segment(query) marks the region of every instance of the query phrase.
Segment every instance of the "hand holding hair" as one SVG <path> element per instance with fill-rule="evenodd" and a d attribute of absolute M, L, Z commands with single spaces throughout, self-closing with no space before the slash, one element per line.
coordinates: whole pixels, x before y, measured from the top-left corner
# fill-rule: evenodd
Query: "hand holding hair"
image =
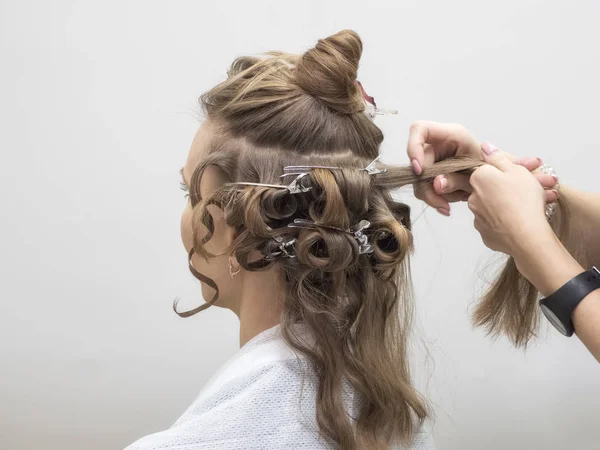
<path fill-rule="evenodd" d="M 556 229 L 565 242 L 574 241 L 563 228 L 554 224 L 555 231 L 551 226 L 544 213 L 545 202 L 552 191 L 543 191 L 534 176 L 524 168 L 513 163 L 509 154 L 498 151 L 487 142 L 482 147 L 486 164 L 476 169 L 470 178 L 473 191 L 469 198 L 469 207 L 475 216 L 475 228 L 479 231 L 486 246 L 494 250 L 509 254 L 514 260 L 514 266 L 547 300 L 560 289 L 564 291 L 558 304 L 564 305 L 566 300 L 580 302 L 562 319 L 572 323 L 569 333 L 574 332 L 600 362 L 600 290 L 595 290 L 580 298 L 568 297 L 574 295 L 562 287 L 583 273 L 590 263 L 587 259 L 594 261 L 595 255 L 584 255 L 576 246 L 582 242 L 570 242 L 570 253 L 555 233 Z M 580 218 L 583 193 L 568 189 L 568 197 L 576 218 Z M 587 208 L 593 211 L 598 209 L 597 197 L 588 197 Z M 484 318 L 485 309 L 490 311 L 491 301 L 483 308 L 479 307 L 475 315 Z M 560 214 L 565 215 L 564 209 L 567 204 L 563 198 Z M 532 307 L 537 311 L 537 302 L 530 302 Z M 586 221 L 579 221 L 580 228 Z M 552 304 L 557 305 L 558 296 Z M 569 335 L 563 328 L 563 334 Z"/>
<path fill-rule="evenodd" d="M 468 157 L 483 161 L 484 157 L 479 141 L 462 125 L 450 123 L 441 123 L 430 121 L 417 121 L 412 124 L 410 129 L 407 147 L 407 153 L 411 161 L 411 165 L 415 174 L 421 175 L 423 170 L 440 161 L 453 157 Z M 424 201 L 442 214 L 448 216 L 450 215 L 450 203 L 467 200 L 472 190 L 469 180 L 469 175 L 457 173 L 437 176 L 431 184 L 425 184 L 415 185 L 414 191 L 416 197 Z M 537 158 L 519 158 L 511 157 L 514 163 L 533 171 L 541 165 L 541 160 Z M 536 177 L 544 189 L 550 189 L 554 184 L 552 178 L 542 174 L 536 174 Z M 552 202 L 557 199 L 551 195 L 546 200 Z"/>
<path fill-rule="evenodd" d="M 558 193 L 553 190 L 545 192 L 535 176 L 524 167 L 513 163 L 513 159 L 509 154 L 499 151 L 489 143 L 482 144 L 484 164 L 475 170 L 470 179 L 472 192 L 468 200 L 469 209 L 475 214 L 474 227 L 479 231 L 486 246 L 493 250 L 512 255 L 518 254 L 522 245 L 541 236 L 555 236 L 553 231 L 545 215 L 546 200 L 551 199 L 556 200 Z M 558 180 L 549 175 L 541 175 L 549 178 L 553 186 Z"/>
<path fill-rule="evenodd" d="M 450 215 L 449 203 L 468 199 L 470 208 L 475 212 L 476 226 L 488 247 L 510 255 L 499 275 L 489 287 L 473 312 L 473 324 L 484 328 L 491 336 L 506 335 L 514 345 L 524 347 L 537 333 L 540 315 L 537 301 L 540 296 L 539 289 L 528 279 L 518 258 L 523 243 L 549 240 L 565 242 L 565 246 L 576 258 L 580 257 L 580 243 L 573 240 L 569 227 L 568 212 L 570 204 L 565 198 L 560 198 L 553 188 L 556 184 L 555 178 L 538 170 L 541 164 L 539 158 L 528 158 L 518 159 L 506 153 L 498 153 L 491 145 L 480 146 L 476 139 L 461 125 L 430 122 L 416 122 L 411 128 L 407 151 L 410 158 L 413 172 L 419 175 L 419 181 L 413 184 L 416 197 L 437 208 L 441 214 Z M 475 170 L 457 170 L 452 165 L 460 159 L 456 157 L 464 157 L 485 163 Z M 549 224 L 546 217 L 546 211 L 555 213 Z"/>

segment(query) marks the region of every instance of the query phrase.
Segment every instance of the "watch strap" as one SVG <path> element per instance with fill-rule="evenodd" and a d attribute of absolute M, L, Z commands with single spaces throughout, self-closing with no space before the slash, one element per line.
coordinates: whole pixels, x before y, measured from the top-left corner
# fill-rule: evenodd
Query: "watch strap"
<path fill-rule="evenodd" d="M 572 316 L 573 312 L 582 300 L 591 292 L 600 288 L 600 272 L 595 266 L 593 268 L 574 277 L 551 295 L 541 300 L 540 304 L 545 306 L 553 312 L 561 322 L 567 331 L 567 335 L 571 336 L 575 330 L 572 321 Z"/>

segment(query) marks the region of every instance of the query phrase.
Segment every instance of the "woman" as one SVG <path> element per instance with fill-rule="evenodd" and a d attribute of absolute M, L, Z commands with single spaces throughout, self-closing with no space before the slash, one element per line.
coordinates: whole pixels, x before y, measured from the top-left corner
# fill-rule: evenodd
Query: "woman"
<path fill-rule="evenodd" d="M 463 126 L 422 121 L 412 125 L 408 145 L 408 152 L 415 174 L 419 175 L 435 161 L 439 161 L 457 154 L 483 160 L 487 165 L 476 170 L 473 175 L 452 174 L 438 176 L 431 185 L 423 185 L 416 191 L 419 197 L 446 215 L 450 215 L 450 202 L 468 199 L 469 205 L 475 216 L 475 226 L 490 249 L 503 252 L 513 257 L 519 270 L 538 290 L 548 300 L 565 286 L 562 297 L 553 299 L 556 307 L 567 307 L 561 320 L 549 317 L 558 328 L 565 327 L 574 331 L 596 359 L 600 362 L 600 287 L 596 270 L 588 271 L 567 251 L 551 229 L 544 210 L 544 199 L 548 202 L 556 201 L 560 193 L 550 187 L 542 175 L 537 175 L 542 187 L 530 172 L 521 167 L 526 160 L 515 160 L 485 141 L 481 146 Z M 596 236 L 600 221 L 600 195 L 585 193 L 563 186 L 560 191 L 569 201 L 570 221 L 579 225 L 581 245 L 587 250 L 587 259 L 597 265 L 600 261 L 600 239 Z M 587 273 L 577 292 L 569 291 L 569 282 Z"/>
<path fill-rule="evenodd" d="M 379 111 L 355 79 L 363 45 L 354 31 L 344 31 L 322 40 L 302 56 L 277 53 L 234 61 L 226 80 L 200 97 L 206 116 L 195 137 L 181 175 L 190 199 L 181 217 L 182 240 L 189 254 L 190 270 L 200 280 L 206 304 L 179 314 L 185 318 L 213 305 L 231 309 L 240 319 L 240 350 L 209 382 L 195 402 L 170 429 L 138 440 L 129 450 L 154 449 L 386 449 L 390 448 L 433 449 L 433 441 L 425 425 L 429 412 L 425 401 L 412 385 L 407 354 L 412 314 L 407 256 L 412 249 L 409 207 L 392 199 L 391 191 L 406 184 L 427 185 L 438 175 L 471 170 L 482 163 L 472 160 L 450 160 L 430 167 L 425 175 L 417 177 L 409 167 L 390 167 L 377 162 L 383 132 L 371 121 Z"/>
<path fill-rule="evenodd" d="M 227 79 L 200 97 L 206 118 L 195 136 L 181 175 L 190 199 L 181 217 L 181 238 L 189 254 L 190 270 L 200 280 L 206 304 L 178 315 L 188 317 L 213 305 L 231 309 L 240 319 L 240 350 L 209 382 L 196 400 L 170 429 L 141 439 L 127 449 L 375 449 L 394 448 L 433 449 L 432 437 L 424 424 L 429 415 L 426 402 L 412 385 L 407 357 L 412 312 L 406 255 L 413 249 L 408 206 L 394 201 L 389 190 L 417 180 L 409 168 L 383 167 L 375 161 L 384 135 L 372 121 L 375 106 L 355 80 L 363 45 L 355 32 L 344 31 L 323 40 L 301 56 L 278 53 L 236 59 L 229 70 Z M 473 162 L 461 163 L 438 174 L 475 166 Z"/>

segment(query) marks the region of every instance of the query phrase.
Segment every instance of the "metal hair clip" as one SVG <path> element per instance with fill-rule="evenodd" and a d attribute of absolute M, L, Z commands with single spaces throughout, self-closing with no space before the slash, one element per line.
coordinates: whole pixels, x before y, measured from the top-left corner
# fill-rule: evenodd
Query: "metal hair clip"
<path fill-rule="evenodd" d="M 359 223 L 353 233 L 355 238 L 359 244 L 359 254 L 369 254 L 374 251 L 374 247 L 368 240 L 368 236 L 364 234 L 364 230 L 370 227 L 370 222 L 363 218 Z"/>
<path fill-rule="evenodd" d="M 376 169 L 375 164 L 379 159 L 381 155 L 379 155 L 368 165 L 363 169 L 361 170 L 364 170 L 370 174 L 368 175 L 375 175 L 385 173 L 387 172 L 387 169 Z"/>
<path fill-rule="evenodd" d="M 296 178 L 288 185 L 281 185 L 260 183 L 248 182 L 239 182 L 225 183 L 225 185 L 257 186 L 274 188 L 283 189 L 287 189 L 291 194 L 295 194 L 307 192 L 313 188 L 310 186 L 305 186 L 301 183 L 301 179 L 308 175 L 308 172 L 298 173 Z"/>
<path fill-rule="evenodd" d="M 341 169 L 341 167 L 333 166 L 329 166 L 309 165 L 300 165 L 296 166 L 285 166 L 283 170 L 285 171 L 283 172 L 294 171 L 304 171 L 314 169 L 331 169 L 329 170 L 337 169 Z M 284 176 L 290 175 L 289 173 Z M 302 173 L 304 172 L 299 172 Z"/>
<path fill-rule="evenodd" d="M 338 231 L 345 232 L 349 231 L 344 229 L 328 225 L 318 224 L 310 220 L 302 219 L 296 219 L 286 226 L 290 228 L 295 228 L 314 229 L 318 227 L 326 228 Z"/>
<path fill-rule="evenodd" d="M 274 236 L 273 238 L 278 244 L 279 252 L 274 252 L 270 254 L 265 256 L 265 260 L 271 261 L 281 256 L 288 258 L 295 258 L 296 256 L 295 254 L 288 251 L 288 247 L 294 248 L 293 246 L 297 239 L 293 238 L 285 242 L 281 236 Z"/>
<path fill-rule="evenodd" d="M 371 225 L 369 221 L 365 219 L 361 220 L 356 226 L 347 230 L 337 227 L 327 225 L 317 224 L 309 220 L 303 219 L 295 219 L 294 222 L 288 224 L 287 227 L 294 228 L 315 229 L 320 227 L 348 233 L 353 235 L 359 245 L 359 254 L 368 254 L 374 252 L 374 246 L 369 242 L 368 237 L 364 232 Z"/>
<path fill-rule="evenodd" d="M 315 169 L 328 169 L 333 170 L 337 169 L 340 170 L 344 167 L 333 166 L 307 165 L 299 165 L 295 166 L 285 166 L 283 170 L 290 173 L 281 174 L 280 179 L 289 175 L 298 175 L 310 170 Z M 387 172 L 387 169 L 376 169 L 375 165 L 381 156 L 379 155 L 370 163 L 364 168 L 357 170 L 362 170 L 366 171 L 370 175 L 375 175 Z"/>

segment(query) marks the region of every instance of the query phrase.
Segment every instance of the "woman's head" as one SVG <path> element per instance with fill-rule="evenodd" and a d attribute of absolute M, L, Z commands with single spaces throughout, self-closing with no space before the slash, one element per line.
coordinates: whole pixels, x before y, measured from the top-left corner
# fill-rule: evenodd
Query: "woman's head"
<path fill-rule="evenodd" d="M 201 242 L 206 231 L 201 222 L 194 227 L 191 220 L 192 210 L 200 200 L 208 197 L 227 181 L 244 181 L 281 184 L 291 182 L 291 177 L 281 179 L 283 166 L 294 164 L 318 164 L 362 167 L 377 156 L 383 136 L 381 132 L 363 112 L 365 107 L 361 88 L 357 85 L 356 76 L 363 45 L 355 32 L 346 31 L 318 42 L 315 48 L 300 56 L 280 53 L 270 53 L 260 57 L 244 57 L 236 59 L 228 72 L 228 79 L 203 95 L 201 101 L 206 117 L 195 137 L 182 173 L 186 184 L 191 185 L 191 199 L 182 216 L 182 237 L 187 250 L 192 250 L 194 238 Z M 239 264 L 234 255 L 223 254 L 209 259 L 192 256 L 193 267 L 202 275 L 205 298 L 213 298 L 215 289 L 208 277 L 216 283 L 220 294 L 215 305 L 231 306 L 241 286 L 244 272 L 232 280 L 228 271 L 237 272 Z M 204 243 L 200 252 L 213 255 L 226 249 L 237 235 L 235 229 L 224 221 L 223 210 L 214 205 L 208 205 L 214 228 L 211 239 Z M 259 252 L 247 254 L 250 261 L 261 257 Z M 289 197 L 278 199 L 277 204 L 297 200 Z M 366 176 L 357 186 L 364 194 Z M 199 184 L 194 186 L 191 179 L 196 171 Z M 309 196 L 304 196 L 303 201 L 311 200 Z M 218 158 L 218 164 L 209 163 Z M 281 190 L 275 195 L 282 197 Z"/>

